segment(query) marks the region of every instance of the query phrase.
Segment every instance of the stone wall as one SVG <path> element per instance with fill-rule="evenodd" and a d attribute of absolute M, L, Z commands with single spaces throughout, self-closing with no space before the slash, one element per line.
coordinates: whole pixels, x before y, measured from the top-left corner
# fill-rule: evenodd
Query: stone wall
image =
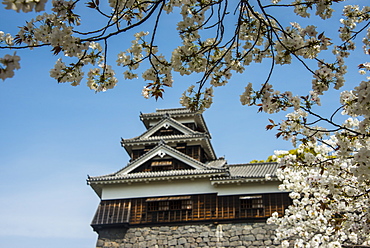
<path fill-rule="evenodd" d="M 274 243 L 274 232 L 275 226 L 264 224 L 266 223 L 239 223 L 235 224 L 205 224 L 193 225 L 171 226 L 154 226 L 150 227 L 122 228 L 116 228 L 104 229 L 99 231 L 99 236 L 96 248 L 164 248 L 170 247 L 175 248 L 216 247 L 256 248 L 259 247 L 278 247 L 278 244 Z"/>

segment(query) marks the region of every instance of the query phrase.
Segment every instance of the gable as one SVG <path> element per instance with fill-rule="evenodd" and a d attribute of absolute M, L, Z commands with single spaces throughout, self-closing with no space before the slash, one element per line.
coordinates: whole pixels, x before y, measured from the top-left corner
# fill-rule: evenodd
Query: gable
<path fill-rule="evenodd" d="M 161 143 L 140 157 L 133 161 L 126 167 L 124 168 L 115 175 L 127 174 L 137 172 L 141 169 L 139 167 L 145 170 L 145 166 L 148 162 L 152 166 L 152 162 L 160 162 L 156 164 L 154 163 L 153 166 L 168 166 L 185 168 L 202 170 L 207 169 L 204 164 L 180 152 L 175 149 L 168 146 L 161 142 Z M 170 163 L 165 161 L 176 161 L 177 165 L 174 165 L 174 162 Z"/>
<path fill-rule="evenodd" d="M 141 139 L 147 139 L 153 137 L 169 136 L 174 135 L 190 135 L 199 134 L 199 132 L 195 131 L 190 128 L 171 118 L 167 117 L 168 118 L 165 118 L 154 126 L 149 129 L 138 138 Z"/>

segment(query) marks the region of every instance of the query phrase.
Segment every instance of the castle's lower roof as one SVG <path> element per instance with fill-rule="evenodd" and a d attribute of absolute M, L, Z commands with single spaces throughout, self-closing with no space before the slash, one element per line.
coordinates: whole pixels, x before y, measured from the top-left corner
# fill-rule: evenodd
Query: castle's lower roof
<path fill-rule="evenodd" d="M 88 180 L 89 183 L 115 183 L 131 182 L 148 181 L 153 181 L 173 179 L 199 178 L 219 176 L 228 176 L 228 171 L 225 169 L 211 169 L 203 170 L 188 169 L 184 170 L 171 170 L 167 171 L 147 172 L 142 172 L 126 174 L 116 175 L 109 175 L 93 177 L 89 177 Z"/>
<path fill-rule="evenodd" d="M 237 164 L 229 165 L 230 176 L 233 177 L 243 177 L 252 178 L 250 177 L 259 178 L 264 178 L 267 174 L 272 176 L 276 176 L 276 171 L 279 165 L 275 162 L 267 162 L 265 163 L 255 163 Z"/>
<path fill-rule="evenodd" d="M 211 166 L 206 169 L 195 169 L 177 170 L 142 172 L 123 174 L 118 174 L 116 173 L 102 176 L 90 177 L 87 180 L 89 184 L 105 184 L 129 182 L 150 181 L 155 181 L 173 179 L 200 178 L 209 177 L 213 184 L 219 182 L 228 183 L 232 183 L 236 180 L 241 182 L 246 180 L 253 181 L 265 181 L 267 176 L 273 180 L 277 180 L 276 171 L 278 167 L 278 164 L 274 162 L 266 163 L 259 163 L 237 164 L 227 165 L 224 159 L 208 162 L 207 166 Z"/>
<path fill-rule="evenodd" d="M 259 163 L 237 164 L 229 165 L 228 167 L 229 175 L 225 177 L 215 177 L 211 179 L 212 185 L 221 184 L 237 183 L 254 182 L 271 180 L 273 181 L 277 181 L 276 171 L 278 168 L 278 164 L 275 162 L 268 162 L 264 163 Z"/>

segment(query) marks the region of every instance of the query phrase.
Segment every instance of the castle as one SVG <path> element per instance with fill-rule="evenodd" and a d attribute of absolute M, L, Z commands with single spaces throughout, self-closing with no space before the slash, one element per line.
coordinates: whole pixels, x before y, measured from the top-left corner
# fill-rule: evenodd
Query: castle
<path fill-rule="evenodd" d="M 141 114 L 140 118 L 147 130 L 139 136 L 121 141 L 122 146 L 130 156 L 127 166 L 114 173 L 102 176 L 88 177 L 88 183 L 100 198 L 101 200 L 91 225 L 99 235 L 97 247 L 207 247 L 232 247 L 236 246 L 265 247 L 273 244 L 273 228 L 266 227 L 265 220 L 276 211 L 281 215 L 290 203 L 289 195 L 278 190 L 279 182 L 275 174 L 277 167 L 277 163 L 263 163 L 229 164 L 223 157 L 217 158 L 212 146 L 210 134 L 202 115 L 187 109 L 158 109 L 153 113 Z"/>

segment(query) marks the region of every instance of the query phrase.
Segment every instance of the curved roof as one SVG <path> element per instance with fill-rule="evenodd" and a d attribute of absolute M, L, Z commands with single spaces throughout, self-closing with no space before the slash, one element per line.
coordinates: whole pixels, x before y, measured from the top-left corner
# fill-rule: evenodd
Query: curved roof
<path fill-rule="evenodd" d="M 146 179 L 157 180 L 167 180 L 172 177 L 175 177 L 172 179 L 182 179 L 186 176 L 190 176 L 190 178 L 199 177 L 206 177 L 215 176 L 226 175 L 227 170 L 223 169 L 219 169 L 197 170 L 187 169 L 185 170 L 171 170 L 167 171 L 147 172 L 139 172 L 137 173 L 108 175 L 95 177 L 89 177 L 87 182 L 91 182 L 124 181 L 130 181 L 130 179 L 134 179 L 134 181 L 138 181 L 137 179 L 145 179 L 140 181 L 149 181 Z"/>
<path fill-rule="evenodd" d="M 233 176 L 250 178 L 255 177 L 264 178 L 266 174 L 268 174 L 272 176 L 276 176 L 276 171 L 279 165 L 275 162 L 267 162 L 265 163 L 253 163 L 239 164 L 235 164 L 229 165 L 230 176 L 234 177 Z"/>
<path fill-rule="evenodd" d="M 217 184 L 240 183 L 249 182 L 264 181 L 277 181 L 276 172 L 279 166 L 277 162 L 267 162 L 263 163 L 255 163 L 237 164 L 229 165 L 228 167 L 229 175 L 225 177 L 215 177 L 211 179 L 213 185 Z M 267 176 L 272 179 L 267 180 Z"/>
<path fill-rule="evenodd" d="M 190 111 L 189 109 L 185 108 L 173 108 L 171 109 L 156 109 L 156 112 L 150 113 L 142 113 L 140 114 L 140 118 L 146 127 L 147 128 L 151 127 L 149 126 L 150 120 L 162 119 L 161 118 L 165 115 L 170 116 L 176 119 L 176 118 L 181 117 L 194 117 L 194 120 L 202 130 L 204 132 L 209 133 L 208 127 L 207 126 L 202 115 L 202 114 L 199 113 L 194 111 Z"/>
<path fill-rule="evenodd" d="M 112 181 L 130 179 L 158 178 L 172 176 L 202 175 L 217 174 L 219 175 L 210 179 L 214 182 L 221 181 L 234 181 L 238 179 L 245 182 L 245 179 L 254 181 L 254 179 L 265 180 L 267 175 L 271 176 L 275 180 L 277 179 L 276 175 L 276 171 L 278 167 L 278 164 L 274 162 L 268 163 L 254 163 L 242 164 L 226 165 L 226 161 L 222 159 L 201 165 L 204 168 L 175 170 L 151 172 L 144 172 L 130 173 L 135 167 L 130 168 L 130 164 L 118 172 L 106 175 L 93 177 L 88 177 L 88 182 L 108 181 Z M 200 164 L 202 163 L 196 161 Z"/>

